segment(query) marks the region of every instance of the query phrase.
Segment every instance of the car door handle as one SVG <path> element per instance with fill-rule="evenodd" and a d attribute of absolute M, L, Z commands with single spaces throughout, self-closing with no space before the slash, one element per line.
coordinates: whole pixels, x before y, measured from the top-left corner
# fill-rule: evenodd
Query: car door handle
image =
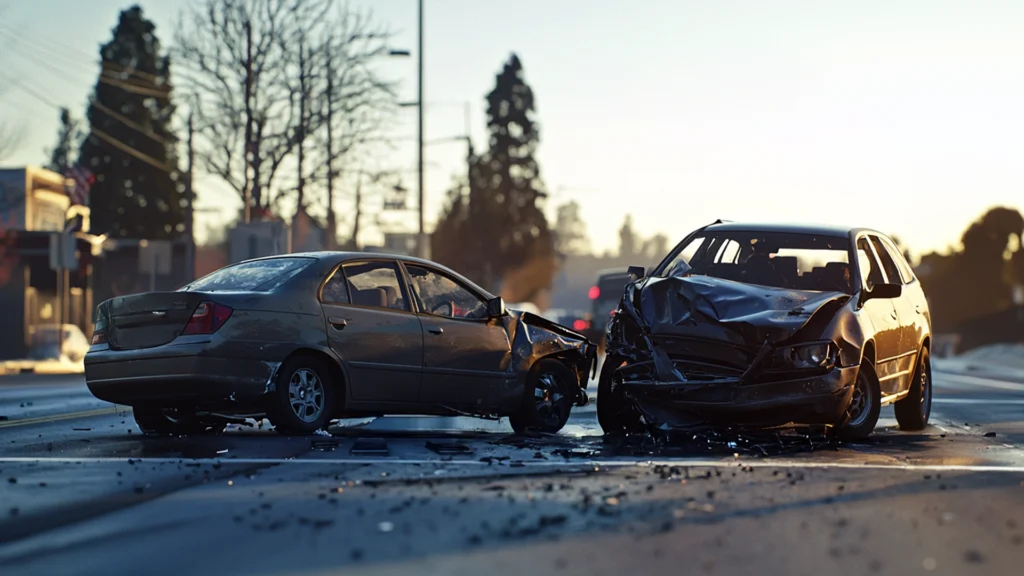
<path fill-rule="evenodd" d="M 890 315 L 893 320 L 897 320 L 898 318 L 897 312 L 896 311 L 892 311 Z"/>
<path fill-rule="evenodd" d="M 439 327 L 438 327 L 427 329 L 430 333 L 439 335 L 443 333 L 443 328 Z"/>
<path fill-rule="evenodd" d="M 920 305 L 916 305 L 915 307 L 915 311 L 917 314 L 921 314 L 922 313 Z"/>
<path fill-rule="evenodd" d="M 336 329 L 340 330 L 347 326 L 348 323 L 346 319 L 337 317 L 329 317 L 328 320 L 331 325 Z"/>

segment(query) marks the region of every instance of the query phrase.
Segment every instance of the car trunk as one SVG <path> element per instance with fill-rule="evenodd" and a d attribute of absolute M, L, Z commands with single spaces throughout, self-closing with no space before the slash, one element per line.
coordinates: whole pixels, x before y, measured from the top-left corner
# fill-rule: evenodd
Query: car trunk
<path fill-rule="evenodd" d="M 102 312 L 105 316 L 110 348 L 120 350 L 137 349 L 159 346 L 172 341 L 182 332 L 200 303 L 208 298 L 206 294 L 194 292 L 153 292 L 113 298 L 104 303 Z"/>

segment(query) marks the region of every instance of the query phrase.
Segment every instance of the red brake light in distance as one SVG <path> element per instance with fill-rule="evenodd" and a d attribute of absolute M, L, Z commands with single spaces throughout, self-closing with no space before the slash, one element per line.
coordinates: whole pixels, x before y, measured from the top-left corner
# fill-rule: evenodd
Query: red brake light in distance
<path fill-rule="evenodd" d="M 596 300 L 600 295 L 600 290 L 598 286 L 593 286 L 588 290 L 588 295 L 591 300 Z"/>
<path fill-rule="evenodd" d="M 585 320 L 581 319 L 576 319 L 573 323 L 573 329 L 577 331 L 581 331 L 585 330 L 589 328 L 589 322 Z"/>
<path fill-rule="evenodd" d="M 182 333 L 184 335 L 211 334 L 217 331 L 227 320 L 231 316 L 233 309 L 223 305 L 211 302 L 203 302 L 197 307 L 187 325 Z"/>

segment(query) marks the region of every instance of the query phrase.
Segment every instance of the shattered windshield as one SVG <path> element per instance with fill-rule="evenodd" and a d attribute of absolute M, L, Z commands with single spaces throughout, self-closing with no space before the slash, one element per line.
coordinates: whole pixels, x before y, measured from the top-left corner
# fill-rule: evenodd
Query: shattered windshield
<path fill-rule="evenodd" d="M 847 238 L 797 233 L 742 231 L 729 231 L 698 236 L 682 247 L 658 276 L 700 275 L 779 288 L 814 291 L 837 291 L 853 294 L 852 273 L 849 262 L 849 242 Z"/>

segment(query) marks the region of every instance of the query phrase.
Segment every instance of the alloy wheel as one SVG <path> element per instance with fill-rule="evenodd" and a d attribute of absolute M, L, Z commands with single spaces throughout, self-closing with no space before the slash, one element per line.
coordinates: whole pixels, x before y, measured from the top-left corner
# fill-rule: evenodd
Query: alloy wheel
<path fill-rule="evenodd" d="M 561 420 L 565 407 L 563 387 L 558 375 L 548 372 L 539 375 L 534 390 L 534 398 L 536 414 L 541 421 L 548 425 L 557 425 Z"/>
<path fill-rule="evenodd" d="M 315 372 L 306 368 L 300 368 L 294 372 L 289 382 L 289 403 L 295 415 L 304 422 L 313 422 L 321 416 L 325 406 L 324 401 L 325 395 L 322 381 Z"/>

